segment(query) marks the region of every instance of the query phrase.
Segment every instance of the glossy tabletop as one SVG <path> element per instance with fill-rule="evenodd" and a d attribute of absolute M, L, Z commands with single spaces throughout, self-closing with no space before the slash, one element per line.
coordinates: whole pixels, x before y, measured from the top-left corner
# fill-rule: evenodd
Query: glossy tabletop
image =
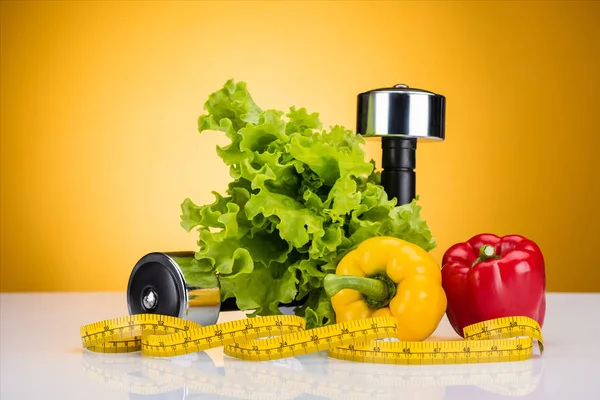
<path fill-rule="evenodd" d="M 600 399 L 600 294 L 548 294 L 547 318 L 542 331 L 545 343 L 543 356 L 536 351 L 534 359 L 508 363 L 445 365 L 385 365 L 356 363 L 328 358 L 326 352 L 269 362 L 242 361 L 224 356 L 221 348 L 168 359 L 157 359 L 136 354 L 97 354 L 82 350 L 78 328 L 84 324 L 127 314 L 125 293 L 86 293 L 32 294 L 0 294 L 0 379 L 0 400 L 25 399 L 149 399 L 155 400 L 188 399 L 329 399 L 505 399 L 518 397 L 524 399 Z M 430 340 L 459 339 L 445 318 Z M 244 318 L 241 312 L 221 313 L 219 322 Z"/>

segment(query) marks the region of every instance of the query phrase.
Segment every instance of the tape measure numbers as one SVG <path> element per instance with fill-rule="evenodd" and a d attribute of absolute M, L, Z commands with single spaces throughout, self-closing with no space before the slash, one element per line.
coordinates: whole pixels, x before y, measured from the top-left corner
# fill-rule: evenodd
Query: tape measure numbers
<path fill-rule="evenodd" d="M 156 314 L 136 314 L 97 322 L 81 327 L 81 337 L 84 348 L 98 353 L 123 353 L 141 351 L 142 355 L 158 357 L 173 357 L 223 346 L 225 354 L 238 359 L 256 361 L 274 360 L 328 350 L 329 357 L 356 362 L 391 364 L 448 364 L 501 362 L 525 360 L 533 356 L 534 340 L 538 343 L 540 352 L 543 352 L 543 341 L 540 328 L 536 321 L 526 317 L 518 316 L 490 320 L 465 327 L 465 340 L 409 342 L 376 340 L 396 337 L 397 323 L 393 317 L 381 317 L 352 321 L 306 330 L 304 319 L 297 316 L 286 315 L 258 317 L 222 323 L 204 327 L 188 320 Z"/>

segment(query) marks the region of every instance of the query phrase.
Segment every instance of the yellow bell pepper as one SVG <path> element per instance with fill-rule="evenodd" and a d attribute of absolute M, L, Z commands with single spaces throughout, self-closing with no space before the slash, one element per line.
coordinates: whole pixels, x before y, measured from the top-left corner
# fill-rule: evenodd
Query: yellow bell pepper
<path fill-rule="evenodd" d="M 430 254 L 417 245 L 397 238 L 380 236 L 366 239 L 357 248 L 346 255 L 337 266 L 336 273 L 327 275 L 324 279 L 325 292 L 330 296 L 337 323 L 380 316 L 394 316 L 398 322 L 398 339 L 406 341 L 422 341 L 429 337 L 438 326 L 446 310 L 447 300 L 441 282 L 441 269 Z"/>

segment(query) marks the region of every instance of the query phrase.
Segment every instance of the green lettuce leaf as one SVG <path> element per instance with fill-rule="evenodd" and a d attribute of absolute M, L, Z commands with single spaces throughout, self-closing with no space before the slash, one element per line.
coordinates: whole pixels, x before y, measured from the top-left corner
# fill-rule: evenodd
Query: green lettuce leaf
<path fill-rule="evenodd" d="M 210 204 L 196 205 L 189 197 L 182 202 L 181 226 L 188 231 L 197 230 L 199 239 L 194 261 L 186 265 L 186 272 L 200 282 L 210 282 L 209 274 L 217 278 L 221 287 L 222 299 L 234 298 L 240 310 L 253 310 L 250 316 L 280 314 L 280 305 L 302 300 L 302 305 L 295 312 L 304 317 L 309 328 L 336 323 L 330 301 L 323 289 L 323 278 L 334 271 L 342 257 L 369 237 L 387 235 L 398 237 L 420 246 L 428 251 L 436 247 L 435 241 L 426 222 L 421 218 L 418 198 L 409 204 L 397 206 L 395 199 L 390 199 L 381 185 L 380 173 L 375 170 L 375 161 L 366 159 L 362 137 L 339 125 L 324 129 L 317 113 L 310 113 L 304 108 L 290 107 L 288 112 L 257 107 L 245 83 L 228 80 L 221 89 L 211 94 L 204 105 L 206 113 L 198 117 L 199 132 L 210 130 L 223 132 L 230 141 L 225 147 L 217 146 L 216 153 L 230 169 L 231 180 L 225 194 L 213 193 L 215 200 Z"/>

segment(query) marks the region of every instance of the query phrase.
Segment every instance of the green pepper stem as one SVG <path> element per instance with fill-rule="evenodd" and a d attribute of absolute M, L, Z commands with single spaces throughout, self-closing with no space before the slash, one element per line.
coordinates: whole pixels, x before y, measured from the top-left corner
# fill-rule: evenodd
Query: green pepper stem
<path fill-rule="evenodd" d="M 351 289 L 356 290 L 367 296 L 376 300 L 384 300 L 389 295 L 385 284 L 381 280 L 363 277 L 329 274 L 324 277 L 324 286 L 326 294 L 330 297 L 333 296 L 343 289 Z"/>
<path fill-rule="evenodd" d="M 380 308 L 386 306 L 396 294 L 396 285 L 385 273 L 380 273 L 369 277 L 363 277 L 340 275 L 330 274 L 325 276 L 324 281 L 324 288 L 326 293 L 330 298 L 343 289 L 351 289 L 359 291 L 367 305 L 373 308 Z"/>
<path fill-rule="evenodd" d="M 479 252 L 479 256 L 472 265 L 471 267 L 473 267 L 479 263 L 486 260 L 491 259 L 498 259 L 502 257 L 498 255 L 496 255 L 494 246 L 485 244 L 481 247 Z"/>

